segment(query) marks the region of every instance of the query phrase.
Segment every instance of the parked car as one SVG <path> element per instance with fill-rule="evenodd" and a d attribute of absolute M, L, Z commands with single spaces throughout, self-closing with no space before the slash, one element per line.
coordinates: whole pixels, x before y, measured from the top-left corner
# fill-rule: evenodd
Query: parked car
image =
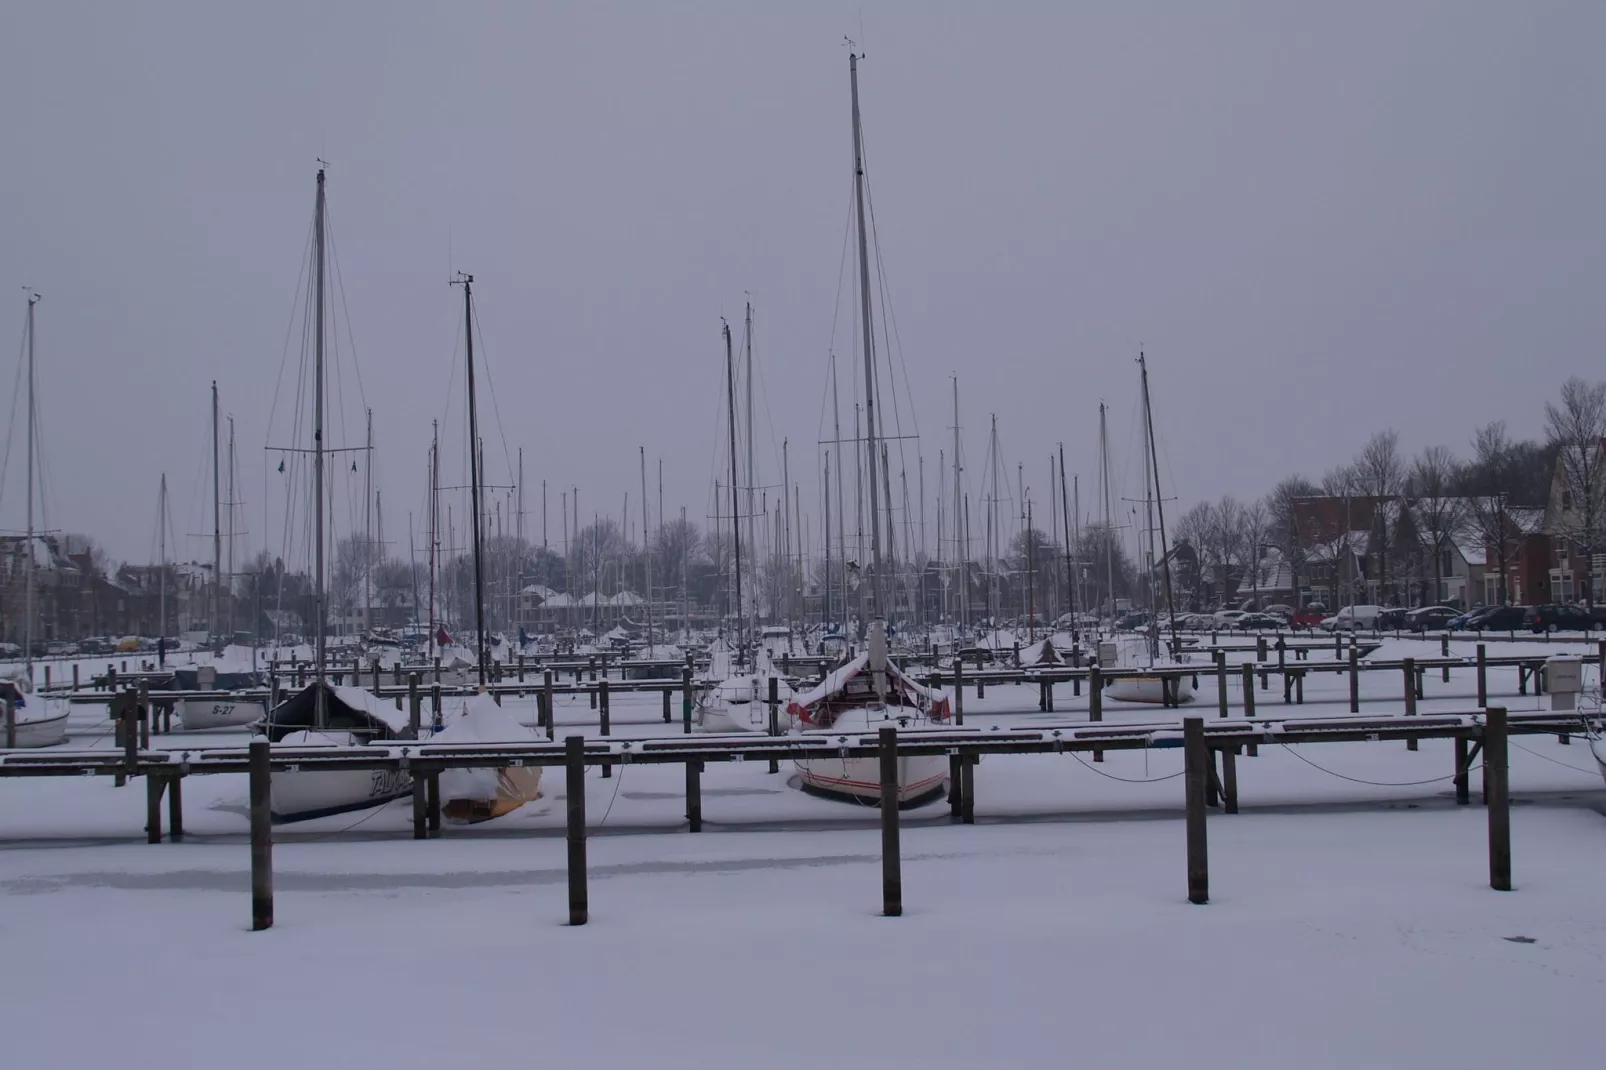
<path fill-rule="evenodd" d="M 1225 609 L 1214 613 L 1214 619 L 1217 627 L 1224 630 L 1229 630 L 1237 626 L 1237 620 L 1245 615 L 1245 611 L 1237 609 Z"/>
<path fill-rule="evenodd" d="M 1526 610 L 1519 606 L 1496 606 L 1487 608 L 1467 623 L 1466 628 L 1476 631 L 1513 631 L 1524 626 Z"/>
<path fill-rule="evenodd" d="M 1286 623 L 1292 621 L 1296 613 L 1294 607 L 1284 604 L 1272 604 L 1263 608 L 1262 612 L 1279 618 Z"/>
<path fill-rule="evenodd" d="M 1456 609 L 1444 606 L 1428 606 L 1410 610 L 1406 615 L 1406 627 L 1413 632 L 1424 632 L 1441 630 L 1449 626 L 1450 622 L 1461 615 Z"/>
<path fill-rule="evenodd" d="M 1125 614 L 1115 622 L 1115 627 L 1120 630 L 1139 630 L 1145 628 L 1149 625 L 1149 613 L 1139 611 Z"/>
<path fill-rule="evenodd" d="M 1312 628 L 1319 627 L 1328 616 L 1325 605 L 1319 602 L 1313 602 L 1295 611 L 1289 623 L 1294 628 Z"/>
<path fill-rule="evenodd" d="M 1547 604 L 1528 608 L 1525 614 L 1524 623 L 1533 633 L 1540 633 L 1558 631 L 1588 631 L 1594 624 L 1590 613 L 1585 607 L 1557 604 Z"/>
<path fill-rule="evenodd" d="M 1396 607 L 1382 609 L 1373 625 L 1377 631 L 1400 631 L 1405 629 L 1407 625 L 1407 610 Z"/>
<path fill-rule="evenodd" d="M 1374 605 L 1355 605 L 1341 608 L 1337 614 L 1323 620 L 1320 626 L 1329 631 L 1347 631 L 1370 630 L 1376 627 L 1378 618 L 1383 611 L 1381 607 Z"/>
<path fill-rule="evenodd" d="M 1237 619 L 1235 627 L 1240 630 L 1279 629 L 1284 626 L 1284 622 L 1280 617 L 1267 613 L 1251 612 L 1244 614 Z"/>
<path fill-rule="evenodd" d="M 1450 631 L 1468 630 L 1471 621 L 1491 607 L 1478 606 L 1464 612 L 1451 619 L 1446 626 Z"/>

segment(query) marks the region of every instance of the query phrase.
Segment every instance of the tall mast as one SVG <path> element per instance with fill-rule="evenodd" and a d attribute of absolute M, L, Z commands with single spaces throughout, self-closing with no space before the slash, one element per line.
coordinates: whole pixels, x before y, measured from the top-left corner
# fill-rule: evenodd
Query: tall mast
<path fill-rule="evenodd" d="M 825 562 L 825 575 L 824 596 L 822 610 L 822 625 L 828 627 L 831 619 L 831 541 L 830 537 L 831 523 L 831 491 L 830 470 L 831 452 L 828 448 L 825 453 L 823 471 L 824 544 Z"/>
<path fill-rule="evenodd" d="M 961 477 L 959 396 L 956 374 L 952 377 L 953 391 L 954 423 L 953 465 L 954 497 L 953 529 L 956 548 L 957 569 L 955 586 L 961 603 L 959 617 L 964 628 L 969 628 L 969 602 L 964 553 L 968 551 L 968 547 L 959 547 L 959 534 L 962 510 L 961 495 Z"/>
<path fill-rule="evenodd" d="M 428 551 L 429 628 L 428 651 L 432 657 L 436 647 L 437 624 L 436 605 L 436 575 L 439 546 L 439 464 L 438 421 L 432 421 L 432 440 L 429 452 L 428 473 L 429 544 Z"/>
<path fill-rule="evenodd" d="M 159 537 L 159 569 L 158 573 L 159 593 L 159 616 L 158 635 L 161 639 L 166 636 L 166 568 L 167 564 L 166 543 L 167 484 L 164 471 L 160 480 L 158 517 Z"/>
<path fill-rule="evenodd" d="M 646 603 L 647 643 L 649 654 L 653 649 L 652 582 L 651 546 L 648 531 L 648 523 L 644 444 L 640 448 L 640 468 L 642 492 L 642 509 L 644 564 L 644 580 Z"/>
<path fill-rule="evenodd" d="M 1106 405 L 1101 400 L 1099 408 L 1099 438 L 1103 508 L 1103 522 L 1105 529 L 1105 555 L 1107 590 L 1111 605 L 1112 625 L 1115 611 L 1114 576 L 1114 529 L 1112 520 L 1106 412 Z"/>
<path fill-rule="evenodd" d="M 861 310 L 865 381 L 865 405 L 870 517 L 871 523 L 871 563 L 873 570 L 871 589 L 871 617 L 883 615 L 879 505 L 876 475 L 877 465 L 877 439 L 875 425 L 875 395 L 872 313 L 864 191 L 865 173 L 862 146 L 862 135 L 857 74 L 857 53 L 850 53 L 850 77 L 854 150 L 855 194 L 859 263 Z"/>
<path fill-rule="evenodd" d="M 1159 476 L 1152 413 L 1152 405 L 1145 357 L 1140 351 L 1139 362 L 1148 437 L 1148 450 L 1152 467 L 1160 535 L 1164 586 L 1173 656 L 1180 649 L 1172 593 L 1172 580 L 1164 527 L 1163 502 L 1159 490 Z"/>
<path fill-rule="evenodd" d="M 731 474 L 730 495 L 733 531 L 735 608 L 737 621 L 737 651 L 740 659 L 742 628 L 744 614 L 741 586 L 741 531 L 738 513 L 737 484 L 736 423 L 734 384 L 734 362 L 731 334 L 728 323 L 721 322 L 727 357 L 727 392 Z"/>
<path fill-rule="evenodd" d="M 228 633 L 233 638 L 235 601 L 232 596 L 232 584 L 235 574 L 236 511 L 238 506 L 236 495 L 236 479 L 237 469 L 234 421 L 232 415 L 228 418 L 229 434 L 227 451 L 229 470 L 227 493 L 229 507 L 225 567 L 224 574 L 229 582 L 231 594 L 226 598 Z M 256 625 L 253 620 L 251 631 L 255 631 Z"/>
<path fill-rule="evenodd" d="M 783 437 L 783 478 L 781 490 L 781 502 L 782 522 L 779 526 L 778 537 L 782 543 L 781 552 L 782 562 L 788 562 L 785 574 L 788 578 L 784 601 L 784 614 L 789 628 L 792 622 L 792 585 L 790 579 L 791 533 L 791 522 L 788 501 L 790 496 L 789 461 L 789 439 Z"/>
<path fill-rule="evenodd" d="M 214 491 L 214 519 L 213 602 L 209 629 L 214 645 L 222 631 L 222 568 L 220 446 L 219 412 L 217 383 L 213 379 L 211 392 L 212 398 L 212 459 Z"/>
<path fill-rule="evenodd" d="M 372 476 L 373 444 L 372 409 L 365 409 L 366 420 L 364 480 L 365 484 L 363 576 L 364 596 L 364 626 L 371 629 L 373 625 L 372 612 L 372 568 L 375 549 L 373 535 L 373 504 L 374 496 Z"/>
<path fill-rule="evenodd" d="M 27 525 L 24 561 L 25 610 L 24 619 L 24 659 L 27 678 L 32 681 L 32 640 L 34 609 L 34 477 L 36 422 L 35 381 L 35 307 L 40 299 L 40 294 L 29 292 L 27 306 L 27 440 L 26 444 L 27 476 Z"/>
<path fill-rule="evenodd" d="M 750 300 L 745 307 L 744 331 L 745 387 L 745 411 L 744 428 L 746 459 L 745 477 L 746 499 L 746 511 L 750 524 L 750 532 L 756 541 L 757 535 L 752 528 L 756 515 L 754 495 L 757 481 L 754 454 L 753 431 L 753 334 L 752 306 Z M 755 543 L 754 552 L 758 551 Z"/>
<path fill-rule="evenodd" d="M 321 166 L 318 172 L 315 214 L 315 383 L 314 428 L 315 564 L 313 623 L 315 631 L 315 727 L 322 728 L 327 722 L 327 701 L 325 691 L 326 640 L 324 452 L 325 380 L 324 359 L 325 337 L 325 171 Z"/>
<path fill-rule="evenodd" d="M 463 286 L 467 380 L 472 526 L 478 678 L 482 690 L 487 683 L 487 647 L 485 631 L 484 603 L 482 509 L 481 495 L 482 461 L 477 424 L 477 410 L 474 373 L 471 288 L 474 276 L 459 272 L 455 283 Z"/>
<path fill-rule="evenodd" d="M 839 588 L 841 595 L 841 612 L 845 614 L 847 606 L 845 520 L 841 452 L 842 446 L 836 361 L 834 351 L 830 355 L 832 389 L 833 421 L 833 440 L 837 448 L 836 474 L 837 478 L 836 507 L 839 560 L 842 564 L 842 578 Z M 830 537 L 829 522 L 825 534 L 828 543 Z M 829 586 L 831 575 L 827 568 L 827 585 Z"/>
<path fill-rule="evenodd" d="M 1025 516 L 1026 528 L 1024 533 L 1025 537 L 1027 554 L 1026 586 L 1027 602 L 1027 615 L 1029 631 L 1029 641 L 1035 642 L 1035 540 L 1032 530 L 1032 503 L 1027 499 Z"/>
<path fill-rule="evenodd" d="M 1072 638 L 1075 643 L 1079 638 L 1079 625 L 1075 592 L 1075 561 L 1072 555 L 1071 526 L 1070 515 L 1071 500 L 1067 497 L 1063 442 L 1059 442 L 1059 474 L 1061 513 L 1065 544 L 1066 588 L 1068 611 L 1072 619 Z"/>

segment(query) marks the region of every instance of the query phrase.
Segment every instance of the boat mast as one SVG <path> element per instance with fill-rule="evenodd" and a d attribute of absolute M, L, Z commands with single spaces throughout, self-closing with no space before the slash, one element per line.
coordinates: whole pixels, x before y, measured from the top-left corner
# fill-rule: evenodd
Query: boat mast
<path fill-rule="evenodd" d="M 823 471 L 823 481 L 825 577 L 822 625 L 829 627 L 831 616 L 831 541 L 830 537 L 831 525 L 831 492 L 830 469 L 831 452 L 828 448 L 825 452 Z"/>
<path fill-rule="evenodd" d="M 734 362 L 731 333 L 728 324 L 722 320 L 722 329 L 727 359 L 727 393 L 731 476 L 730 493 L 733 534 L 734 566 L 733 577 L 734 584 L 737 637 L 736 645 L 738 664 L 741 664 L 744 609 L 742 602 L 741 577 L 741 532 L 737 491 L 736 418 L 734 384 Z"/>
<path fill-rule="evenodd" d="M 1105 531 L 1105 554 L 1107 593 L 1110 600 L 1112 627 L 1115 615 L 1114 572 L 1114 530 L 1112 518 L 1109 472 L 1108 441 L 1105 403 L 1101 401 L 1099 407 L 1099 437 L 1103 506 L 1103 520 Z"/>
<path fill-rule="evenodd" d="M 235 576 L 236 510 L 239 504 L 236 498 L 237 459 L 236 455 L 234 419 L 231 415 L 228 419 L 229 433 L 227 457 L 229 465 L 228 485 L 227 489 L 229 509 L 228 517 L 227 546 L 224 575 L 228 578 L 230 593 L 226 599 L 228 627 L 227 631 L 232 641 L 235 628 L 235 604 L 232 594 L 232 583 Z M 256 632 L 256 622 L 252 621 L 251 632 Z"/>
<path fill-rule="evenodd" d="M 1154 575 L 1157 563 L 1155 555 L 1155 525 L 1154 498 L 1158 492 L 1156 484 L 1151 481 L 1152 434 L 1147 403 L 1146 374 L 1142 375 L 1144 396 L 1143 478 L 1144 488 L 1146 551 L 1144 555 L 1146 577 L 1149 595 L 1149 624 L 1147 628 L 1151 657 L 1158 655 L 1158 620 L 1159 600 Z M 1144 367 L 1140 351 L 1139 366 Z"/>
<path fill-rule="evenodd" d="M 745 405 L 744 432 L 746 457 L 745 476 L 745 513 L 749 520 L 749 533 L 755 539 L 754 554 L 758 553 L 757 542 L 755 500 L 756 472 L 754 457 L 753 428 L 753 348 L 752 304 L 749 300 L 745 306 L 744 329 L 745 393 Z M 755 596 L 755 612 L 757 603 Z"/>
<path fill-rule="evenodd" d="M 854 151 L 855 193 L 861 309 L 860 316 L 863 340 L 865 383 L 865 407 L 869 495 L 868 509 L 871 525 L 871 563 L 873 571 L 870 592 L 872 618 L 883 617 L 881 550 L 879 538 L 880 526 L 877 480 L 877 440 L 875 424 L 873 331 L 864 192 L 865 176 L 857 72 L 858 54 L 850 52 L 850 78 Z"/>
<path fill-rule="evenodd" d="M 1152 468 L 1161 544 L 1163 578 L 1173 657 L 1180 650 L 1172 591 L 1172 580 L 1164 527 L 1163 500 L 1159 491 L 1159 475 L 1152 414 L 1152 405 L 1145 357 L 1140 350 L 1139 364 L 1148 437 L 1148 450 Z"/>
<path fill-rule="evenodd" d="M 958 616 L 964 629 L 969 629 L 969 600 L 964 556 L 969 546 L 961 546 L 958 536 L 962 516 L 959 401 L 957 375 L 952 376 L 954 418 L 953 474 L 954 484 L 954 519 L 953 524 L 958 562 L 955 585 L 960 603 Z"/>
<path fill-rule="evenodd" d="M 325 330 L 325 171 L 321 166 L 318 172 L 315 214 L 315 373 L 314 438 L 315 552 L 315 567 L 313 621 L 315 632 L 315 727 L 323 728 L 327 721 L 327 700 L 325 690 L 326 648 L 325 589 L 324 442 L 325 377 L 324 364 Z"/>
<path fill-rule="evenodd" d="M 35 382 L 35 307 L 41 298 L 39 294 L 30 292 L 27 303 L 27 433 L 26 452 L 27 482 L 27 521 L 24 565 L 25 587 L 24 642 L 24 660 L 27 679 L 32 683 L 32 640 L 34 609 L 34 476 L 36 421 Z"/>
<path fill-rule="evenodd" d="M 463 285 L 464 307 L 470 466 L 470 481 L 476 621 L 478 682 L 482 690 L 487 681 L 487 650 L 484 611 L 482 510 L 481 495 L 482 459 L 479 446 L 473 355 L 472 303 L 471 290 L 474 276 L 460 272 L 453 285 Z"/>
<path fill-rule="evenodd" d="M 433 658 L 436 648 L 437 622 L 436 608 L 436 576 L 439 545 L 439 466 L 438 421 L 432 421 L 432 440 L 428 460 L 428 484 L 429 536 L 428 559 L 429 622 L 428 653 Z"/>
<path fill-rule="evenodd" d="M 219 413 L 217 384 L 214 379 L 211 386 L 212 404 L 212 459 L 214 491 L 213 574 L 214 581 L 211 617 L 209 629 L 215 647 L 221 630 L 222 585 L 223 581 L 222 569 L 220 443 Z"/>
<path fill-rule="evenodd" d="M 373 504 L 374 496 L 372 482 L 373 443 L 372 410 L 367 408 L 366 415 L 365 458 L 364 472 L 365 490 L 363 576 L 364 594 L 364 627 L 372 629 L 372 571 L 374 551 L 373 528 Z"/>
<path fill-rule="evenodd" d="M 1072 555 L 1071 526 L 1070 513 L 1071 499 L 1067 496 L 1063 442 L 1059 442 L 1059 474 L 1061 509 L 1061 518 L 1064 532 L 1065 548 L 1066 587 L 1069 613 L 1072 619 L 1072 638 L 1074 643 L 1079 641 L 1079 625 L 1075 592 L 1075 562 Z"/>
<path fill-rule="evenodd" d="M 159 615 L 158 636 L 163 639 L 166 635 L 166 591 L 165 587 L 167 560 L 166 556 L 167 498 L 166 476 L 164 471 L 160 478 L 158 519 L 159 531 L 159 570 L 158 574 L 159 594 Z"/>
<path fill-rule="evenodd" d="M 836 502 L 838 547 L 838 556 L 842 566 L 842 577 L 839 588 L 841 594 L 840 611 L 845 616 L 847 608 L 847 595 L 845 521 L 841 452 L 842 446 L 837 371 L 835 355 L 833 351 L 830 355 L 833 414 L 833 439 L 837 449 L 837 498 Z M 828 543 L 830 537 L 829 522 L 824 533 Z M 830 571 L 828 567 L 827 572 L 827 587 L 830 582 Z"/>
<path fill-rule="evenodd" d="M 644 564 L 644 580 L 646 603 L 646 616 L 648 656 L 652 656 L 654 645 L 652 607 L 652 572 L 651 547 L 648 531 L 648 524 L 644 445 L 639 447 L 640 453 L 640 468 L 642 492 L 642 509 Z"/>

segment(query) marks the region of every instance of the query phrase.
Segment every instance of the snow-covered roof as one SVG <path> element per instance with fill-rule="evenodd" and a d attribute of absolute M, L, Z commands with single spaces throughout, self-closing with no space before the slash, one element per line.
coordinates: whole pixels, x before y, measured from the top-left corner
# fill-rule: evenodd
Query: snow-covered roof
<path fill-rule="evenodd" d="M 531 584 L 522 588 L 520 592 L 522 595 L 539 597 L 544 600 L 550 600 L 558 594 L 549 587 L 539 584 Z"/>
<path fill-rule="evenodd" d="M 622 591 L 606 600 L 606 604 L 617 607 L 628 606 L 639 606 L 645 604 L 645 599 L 634 591 Z"/>

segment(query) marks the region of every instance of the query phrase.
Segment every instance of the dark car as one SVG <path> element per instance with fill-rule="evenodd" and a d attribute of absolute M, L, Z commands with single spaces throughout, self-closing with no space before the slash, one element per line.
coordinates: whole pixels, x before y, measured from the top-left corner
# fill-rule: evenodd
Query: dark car
<path fill-rule="evenodd" d="M 1250 612 L 1237 619 L 1233 627 L 1239 630 L 1258 630 L 1265 629 L 1272 630 L 1279 629 L 1285 626 L 1285 622 L 1282 618 L 1268 613 Z"/>
<path fill-rule="evenodd" d="M 1446 606 L 1428 606 L 1409 611 L 1406 615 L 1406 627 L 1412 632 L 1422 632 L 1442 630 L 1449 626 L 1451 621 L 1462 615 L 1457 610 Z"/>
<path fill-rule="evenodd" d="M 1407 624 L 1407 611 L 1401 608 L 1385 608 L 1378 615 L 1373 627 L 1377 632 L 1403 630 Z"/>
<path fill-rule="evenodd" d="M 1569 630 L 1583 631 L 1589 629 L 1593 624 L 1589 611 L 1582 607 L 1557 604 L 1548 604 L 1528 608 L 1524 623 L 1535 633 Z"/>
<path fill-rule="evenodd" d="M 1493 606 L 1486 609 L 1467 622 L 1466 628 L 1476 631 L 1514 631 L 1525 625 L 1526 610 L 1519 606 Z"/>

